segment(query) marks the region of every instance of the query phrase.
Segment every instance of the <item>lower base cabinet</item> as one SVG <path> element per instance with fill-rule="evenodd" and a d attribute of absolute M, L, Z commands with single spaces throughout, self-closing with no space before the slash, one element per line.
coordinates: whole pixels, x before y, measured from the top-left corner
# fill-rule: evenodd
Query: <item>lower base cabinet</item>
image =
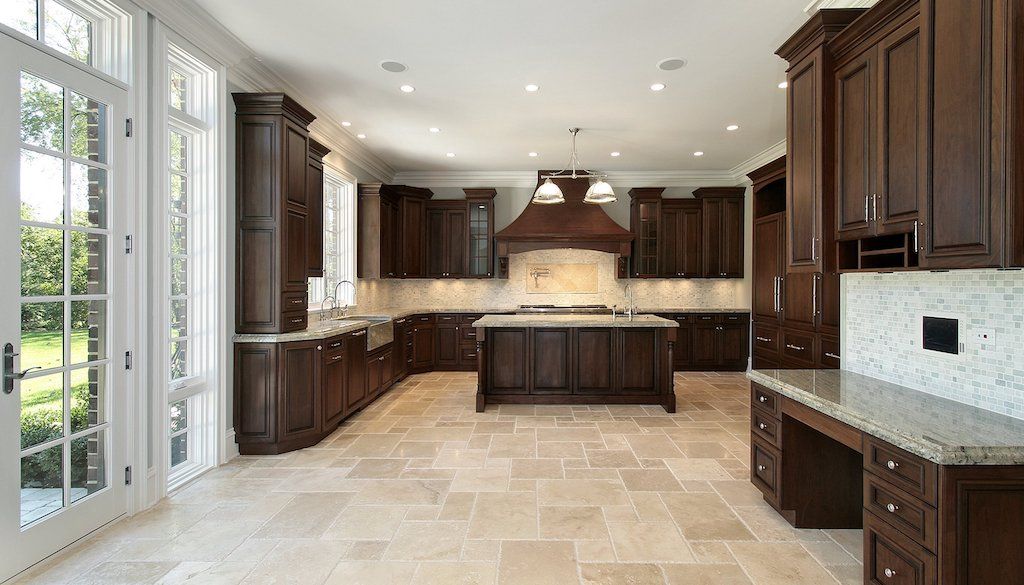
<path fill-rule="evenodd" d="M 673 357 L 673 367 L 675 371 L 746 371 L 750 352 L 749 334 L 750 322 L 748 313 L 699 314 L 680 313 L 658 314 L 664 318 L 675 320 L 679 325 Z"/>
<path fill-rule="evenodd" d="M 839 341 L 837 337 L 815 332 L 778 326 L 775 322 L 768 324 L 755 321 L 752 326 L 753 336 L 752 369 L 839 369 L 841 361 L 839 350 Z"/>

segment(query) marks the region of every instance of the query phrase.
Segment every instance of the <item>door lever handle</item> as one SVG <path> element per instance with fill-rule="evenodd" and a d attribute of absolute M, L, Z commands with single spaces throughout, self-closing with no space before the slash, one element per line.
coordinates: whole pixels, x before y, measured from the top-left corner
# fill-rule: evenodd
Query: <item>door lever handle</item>
<path fill-rule="evenodd" d="M 3 394 L 11 394 L 14 389 L 14 382 L 17 380 L 22 380 L 29 372 L 42 369 L 42 367 L 32 367 L 20 372 L 14 371 L 14 358 L 20 354 L 14 352 L 13 346 L 10 342 L 4 345 L 3 360 Z"/>

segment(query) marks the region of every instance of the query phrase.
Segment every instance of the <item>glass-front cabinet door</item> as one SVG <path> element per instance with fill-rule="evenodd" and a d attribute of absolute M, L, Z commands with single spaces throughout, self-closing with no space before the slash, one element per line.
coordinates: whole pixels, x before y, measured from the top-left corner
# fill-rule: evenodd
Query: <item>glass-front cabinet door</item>
<path fill-rule="evenodd" d="M 483 278 L 492 277 L 494 273 L 493 264 L 493 244 L 494 222 L 493 195 L 485 196 L 475 195 L 469 192 L 474 190 L 467 190 L 468 226 L 468 277 Z M 494 191 L 480 189 L 489 193 Z"/>

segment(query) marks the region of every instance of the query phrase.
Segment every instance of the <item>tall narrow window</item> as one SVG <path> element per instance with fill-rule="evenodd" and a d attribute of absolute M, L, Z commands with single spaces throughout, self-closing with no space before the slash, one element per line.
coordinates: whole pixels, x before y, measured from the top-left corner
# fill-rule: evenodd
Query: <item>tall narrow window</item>
<path fill-rule="evenodd" d="M 308 298 L 312 308 L 319 309 L 327 296 L 334 297 L 337 290 L 336 302 L 338 306 L 354 305 L 355 301 L 356 247 L 356 217 L 355 182 L 330 167 L 325 167 L 324 184 L 324 278 L 309 278 Z"/>
<path fill-rule="evenodd" d="M 219 99 L 217 71 L 180 42 L 158 35 L 163 56 L 159 86 L 155 85 L 153 100 L 162 105 L 162 154 L 156 164 L 163 169 L 159 221 L 163 235 L 161 264 L 163 275 L 158 302 L 162 309 L 162 379 L 166 393 L 163 403 L 164 454 L 168 488 L 172 489 L 216 463 L 216 396 L 217 302 L 217 248 L 214 235 L 220 227 L 217 222 L 219 160 L 217 153 Z"/>
<path fill-rule="evenodd" d="M 123 81 L 128 81 L 130 62 L 123 48 L 130 45 L 131 16 L 111 1 L 103 0 L 1 0 L 0 5 L 0 24 L 32 38 L 75 61 L 94 68 Z"/>

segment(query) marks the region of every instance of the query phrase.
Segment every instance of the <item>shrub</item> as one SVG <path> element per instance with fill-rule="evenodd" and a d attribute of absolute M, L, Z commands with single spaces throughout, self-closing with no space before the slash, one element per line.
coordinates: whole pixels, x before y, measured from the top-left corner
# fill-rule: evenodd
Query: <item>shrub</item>
<path fill-rule="evenodd" d="M 48 407 L 39 407 L 21 413 L 21 442 L 22 448 L 55 439 L 61 436 L 63 424 L 63 409 L 59 404 Z M 62 472 L 62 449 L 47 449 L 27 458 L 22 459 L 21 468 L 22 488 L 58 487 L 63 485 Z M 85 429 L 88 425 L 88 384 L 82 384 L 72 388 L 71 429 Z M 76 464 L 72 466 L 71 473 L 72 485 L 80 485 L 85 482 L 87 469 L 81 462 L 85 462 L 87 455 L 87 443 L 84 439 L 71 442 L 71 458 Z"/>

